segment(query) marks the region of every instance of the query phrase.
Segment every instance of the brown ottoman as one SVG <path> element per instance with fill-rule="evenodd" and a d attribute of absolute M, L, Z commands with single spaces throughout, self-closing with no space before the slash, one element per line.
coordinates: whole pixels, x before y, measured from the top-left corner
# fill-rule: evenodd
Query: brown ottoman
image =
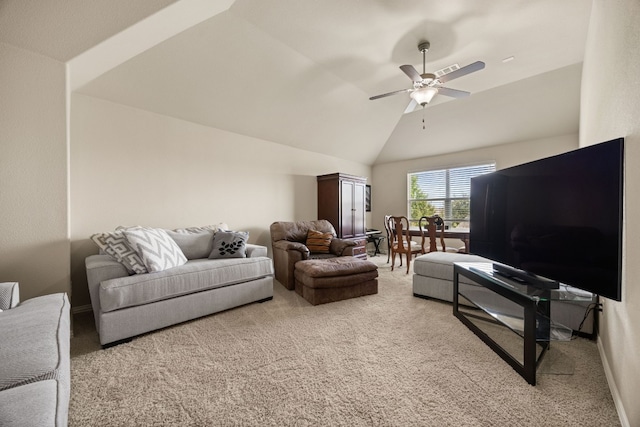
<path fill-rule="evenodd" d="M 377 279 L 378 275 L 377 266 L 372 262 L 349 256 L 332 258 L 300 261 L 295 264 L 295 291 L 313 305 L 327 303 L 377 293 L 378 289 Z"/>

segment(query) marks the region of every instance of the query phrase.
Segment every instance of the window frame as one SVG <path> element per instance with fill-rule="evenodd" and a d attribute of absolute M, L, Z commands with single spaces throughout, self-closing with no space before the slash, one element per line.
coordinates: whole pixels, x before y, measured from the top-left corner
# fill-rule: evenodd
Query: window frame
<path fill-rule="evenodd" d="M 468 201 L 470 204 L 470 179 L 476 176 L 488 173 L 495 172 L 497 169 L 496 160 L 487 161 L 464 165 L 441 167 L 435 167 L 428 169 L 418 170 L 407 172 L 407 216 L 411 226 L 417 226 L 419 218 L 411 218 L 412 203 L 419 202 L 424 202 L 428 203 L 435 202 L 443 207 L 440 210 L 435 206 L 436 212 L 434 213 L 442 217 L 447 228 L 453 228 L 455 222 L 468 222 L 468 219 L 465 221 L 458 218 L 452 218 L 453 214 L 453 201 Z M 412 176 L 422 174 L 437 173 L 442 171 L 445 175 L 444 184 L 444 197 L 431 197 L 427 194 L 427 198 L 411 198 L 412 194 Z M 452 187 L 451 186 L 451 170 L 472 169 L 474 168 L 484 168 L 489 170 L 470 176 L 469 177 L 469 195 L 465 197 L 463 196 L 451 196 Z M 468 229 L 468 226 L 460 228 Z"/>

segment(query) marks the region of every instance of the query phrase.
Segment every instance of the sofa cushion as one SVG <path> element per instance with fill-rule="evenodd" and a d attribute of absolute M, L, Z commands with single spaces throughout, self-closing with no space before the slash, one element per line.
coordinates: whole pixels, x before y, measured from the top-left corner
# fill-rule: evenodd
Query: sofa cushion
<path fill-rule="evenodd" d="M 178 228 L 171 231 L 181 233 L 197 233 L 203 231 L 211 231 L 215 232 L 220 231 L 224 231 L 230 229 L 226 223 L 220 223 L 216 224 L 202 226 L 198 226 L 182 228 Z"/>
<path fill-rule="evenodd" d="M 271 259 L 266 257 L 236 258 L 211 260 L 207 259 L 190 260 L 184 265 L 161 272 L 122 277 L 101 282 L 99 290 L 101 308 L 104 313 L 128 307 L 146 304 L 187 294 L 248 281 L 267 276 L 273 275 L 273 268 Z"/>
<path fill-rule="evenodd" d="M 169 236 L 165 230 L 139 227 L 128 229 L 123 232 L 128 242 L 136 251 L 144 263 L 149 272 L 158 272 L 178 266 L 182 265 L 188 261 L 174 240 Z"/>
<path fill-rule="evenodd" d="M 246 244 L 249 234 L 248 232 L 223 231 L 219 231 L 215 233 L 213 240 L 213 248 L 209 256 L 210 259 L 223 258 L 244 258 L 246 255 Z"/>
<path fill-rule="evenodd" d="M 54 380 L 45 380 L 2 391 L 0 394 L 0 425 L 7 426 L 41 426 L 54 425 L 52 420 L 59 420 L 56 425 L 67 425 L 67 413 L 60 414 L 60 418 L 56 416 L 57 407 L 56 403 L 57 389 L 57 382 Z"/>
<path fill-rule="evenodd" d="M 66 294 L 60 293 L 33 298 L 25 301 L 15 307 L 0 314 L 2 326 L 0 330 L 0 391 L 0 409 L 12 399 L 18 399 L 24 391 L 30 397 L 23 402 L 25 411 L 32 407 L 32 402 L 41 401 L 53 402 L 55 409 L 57 425 L 66 425 L 70 388 L 70 305 Z M 51 411 L 43 405 L 42 410 Z M 39 413 L 34 412 L 32 416 L 37 417 Z"/>
<path fill-rule="evenodd" d="M 103 251 L 125 266 L 128 272 L 142 274 L 148 271 L 142 260 L 138 254 L 129 243 L 126 239 L 122 230 L 118 230 L 111 232 L 97 233 L 91 236 L 91 240 Z"/>
<path fill-rule="evenodd" d="M 331 242 L 333 237 L 332 233 L 329 232 L 325 233 L 319 231 L 313 230 L 309 230 L 307 235 L 306 245 L 311 253 L 330 253 Z"/>
<path fill-rule="evenodd" d="M 185 256 L 189 260 L 194 259 L 207 258 L 211 252 L 213 247 L 213 241 L 214 231 L 205 229 L 200 231 L 189 231 L 189 229 L 183 229 L 179 231 L 167 230 L 167 234 L 174 240 Z"/>

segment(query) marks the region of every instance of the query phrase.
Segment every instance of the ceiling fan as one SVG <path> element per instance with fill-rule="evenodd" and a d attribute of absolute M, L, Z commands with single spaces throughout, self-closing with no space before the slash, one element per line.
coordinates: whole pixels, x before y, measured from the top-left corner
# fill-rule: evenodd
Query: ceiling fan
<path fill-rule="evenodd" d="M 369 99 L 374 100 L 401 93 L 409 93 L 412 99 L 404 113 L 412 112 L 418 104 L 423 107 L 430 102 L 436 94 L 457 98 L 469 96 L 469 92 L 448 88 L 441 85 L 443 84 L 476 71 L 482 70 L 485 66 L 484 62 L 478 61 L 456 70 L 438 77 L 432 73 L 426 73 L 425 68 L 426 53 L 430 47 L 429 41 L 423 41 L 418 46 L 419 51 L 423 53 L 423 73 L 421 74 L 411 65 L 403 65 L 399 68 L 412 80 L 413 84 L 412 88 L 395 91 L 371 97 Z"/>

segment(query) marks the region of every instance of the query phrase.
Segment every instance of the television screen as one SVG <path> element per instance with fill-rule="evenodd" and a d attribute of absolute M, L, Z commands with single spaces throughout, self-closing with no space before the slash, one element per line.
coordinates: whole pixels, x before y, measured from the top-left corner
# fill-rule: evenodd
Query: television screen
<path fill-rule="evenodd" d="M 476 177 L 471 180 L 470 215 L 470 252 L 539 276 L 547 278 L 615 300 L 621 301 L 622 225 L 623 199 L 623 161 L 624 139 L 615 140 L 587 147 Z"/>

